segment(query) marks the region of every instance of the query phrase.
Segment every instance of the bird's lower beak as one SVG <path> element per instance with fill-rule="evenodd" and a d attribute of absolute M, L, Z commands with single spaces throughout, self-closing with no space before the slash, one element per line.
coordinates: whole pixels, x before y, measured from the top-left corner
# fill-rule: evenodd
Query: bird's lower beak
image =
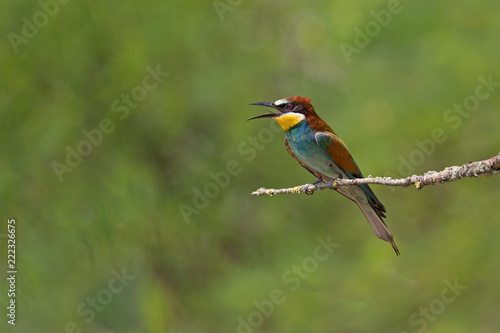
<path fill-rule="evenodd" d="M 281 113 L 279 112 L 277 113 L 271 113 L 260 115 L 249 119 L 246 121 L 250 120 L 262 118 L 275 117 L 277 117 L 281 115 Z M 247 105 L 260 105 L 268 107 L 275 108 L 276 110 L 276 106 L 272 103 L 268 102 L 259 102 L 255 103 L 252 103 Z"/>

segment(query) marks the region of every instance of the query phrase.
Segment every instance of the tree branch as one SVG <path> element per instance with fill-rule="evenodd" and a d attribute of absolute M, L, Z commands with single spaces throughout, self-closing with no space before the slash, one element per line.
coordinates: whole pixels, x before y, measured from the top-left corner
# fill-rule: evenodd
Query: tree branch
<path fill-rule="evenodd" d="M 422 175 L 415 175 L 399 179 L 393 179 L 390 177 L 371 177 L 355 179 L 337 179 L 334 183 L 334 188 L 342 186 L 348 186 L 364 184 L 377 184 L 391 186 L 400 186 L 407 187 L 414 184 L 418 190 L 422 189 L 425 185 L 435 185 L 435 184 L 455 181 L 469 177 L 481 177 L 490 176 L 500 171 L 500 154 L 491 158 L 482 161 L 470 162 L 459 167 L 455 166 L 448 167 L 439 172 L 433 171 L 429 171 Z M 304 193 L 311 194 L 315 191 L 330 188 L 328 184 L 322 183 L 316 185 L 308 184 L 297 186 L 291 188 L 277 189 L 267 189 L 262 187 L 251 193 L 253 195 L 267 195 L 271 196 L 279 194 L 295 194 Z"/>

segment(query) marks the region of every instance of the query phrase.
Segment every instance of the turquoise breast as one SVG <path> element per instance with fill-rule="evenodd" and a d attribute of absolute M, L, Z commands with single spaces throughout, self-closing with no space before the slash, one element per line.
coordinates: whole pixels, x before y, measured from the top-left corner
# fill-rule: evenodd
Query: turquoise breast
<path fill-rule="evenodd" d="M 318 172 L 331 178 L 335 178 L 339 176 L 340 171 L 333 161 L 316 142 L 315 136 L 316 132 L 312 129 L 305 120 L 291 129 L 286 133 L 289 144 L 291 148 L 298 158 Z"/>

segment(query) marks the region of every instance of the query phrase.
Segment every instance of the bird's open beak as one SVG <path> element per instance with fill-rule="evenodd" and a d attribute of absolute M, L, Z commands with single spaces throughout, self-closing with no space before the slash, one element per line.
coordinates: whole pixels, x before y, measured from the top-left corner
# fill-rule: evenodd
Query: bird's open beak
<path fill-rule="evenodd" d="M 246 121 L 260 118 L 277 117 L 281 115 L 281 112 L 277 112 L 279 113 L 271 113 L 260 115 L 249 119 Z M 275 103 L 265 102 L 259 102 L 255 103 L 247 104 L 249 105 L 260 105 L 273 108 L 276 109 L 276 106 L 273 104 Z"/>

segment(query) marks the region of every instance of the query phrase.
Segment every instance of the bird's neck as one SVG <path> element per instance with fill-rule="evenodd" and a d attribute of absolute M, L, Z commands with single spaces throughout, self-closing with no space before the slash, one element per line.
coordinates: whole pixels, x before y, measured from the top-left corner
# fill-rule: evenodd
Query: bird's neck
<path fill-rule="evenodd" d="M 306 117 L 307 123 L 308 121 L 309 126 L 317 131 L 334 133 L 333 129 L 317 115 L 309 115 Z"/>

